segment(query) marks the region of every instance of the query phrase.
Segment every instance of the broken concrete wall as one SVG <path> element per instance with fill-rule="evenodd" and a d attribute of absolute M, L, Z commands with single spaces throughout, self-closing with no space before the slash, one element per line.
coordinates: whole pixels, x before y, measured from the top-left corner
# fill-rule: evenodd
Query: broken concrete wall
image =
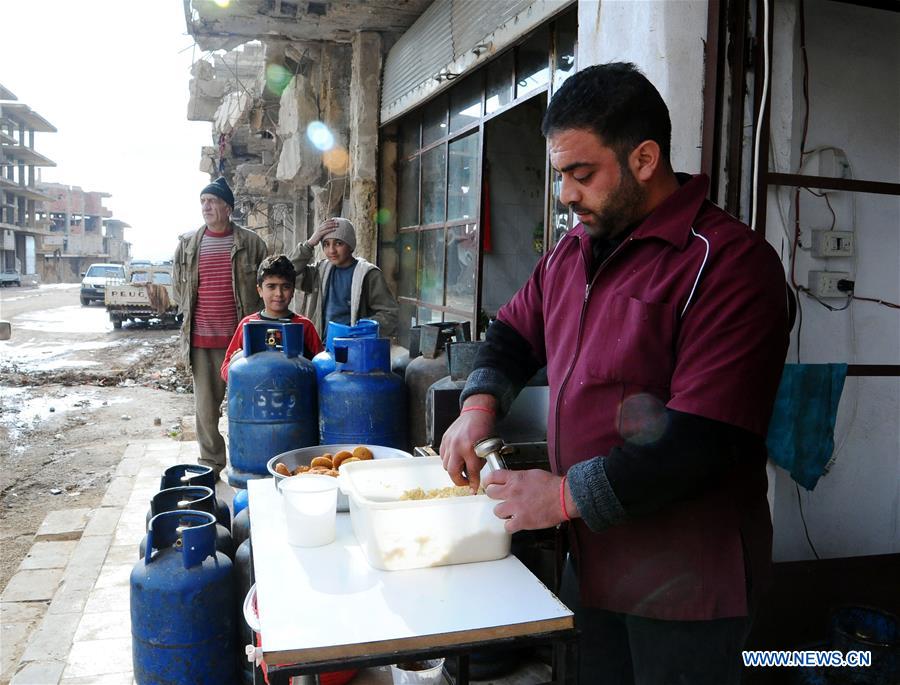
<path fill-rule="evenodd" d="M 370 32 L 359 32 L 354 37 L 352 44 L 352 54 L 350 100 L 350 138 L 349 161 L 350 185 L 350 219 L 356 228 L 357 236 L 357 255 L 375 263 L 377 248 L 377 225 L 375 219 L 377 211 L 377 176 L 379 105 L 382 53 L 382 41 L 379 34 Z"/>

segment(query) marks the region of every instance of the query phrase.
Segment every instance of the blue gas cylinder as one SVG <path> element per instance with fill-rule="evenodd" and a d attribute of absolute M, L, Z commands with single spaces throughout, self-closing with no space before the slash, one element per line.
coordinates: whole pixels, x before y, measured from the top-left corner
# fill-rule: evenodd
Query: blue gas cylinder
<path fill-rule="evenodd" d="M 147 521 L 148 527 L 152 517 L 161 513 L 171 511 L 188 510 L 201 511 L 216 515 L 214 492 L 209 488 L 204 486 L 184 486 L 161 490 L 152 497 L 150 509 L 147 514 Z M 236 548 L 231 532 L 217 521 L 216 530 L 216 549 L 233 560 Z M 144 558 L 147 540 L 146 534 L 139 545 L 139 558 Z"/>
<path fill-rule="evenodd" d="M 328 322 L 325 343 L 325 350 L 314 356 L 312 361 L 316 371 L 317 381 L 320 387 L 324 377 L 336 369 L 336 364 L 334 358 L 334 339 L 339 338 L 377 338 L 379 329 L 376 321 L 368 319 L 359 319 L 355 325 L 351 326 L 332 321 Z"/>
<path fill-rule="evenodd" d="M 160 490 L 184 486 L 203 486 L 209 488 L 215 493 L 217 479 L 215 473 L 211 467 L 198 464 L 180 464 L 167 468 L 163 473 L 160 483 Z M 219 524 L 230 530 L 231 524 L 231 514 L 228 506 L 221 498 L 215 497 L 215 514 Z"/>
<path fill-rule="evenodd" d="M 215 551 L 215 517 L 208 513 L 189 510 L 161 513 L 151 520 L 147 541 L 149 553 L 134 566 L 130 578 L 130 608 L 134 678 L 141 685 L 234 685 L 237 681 L 235 653 L 235 614 L 229 610 L 233 600 L 234 582 L 232 562 L 224 555 Z"/>
<path fill-rule="evenodd" d="M 234 487 L 245 488 L 248 479 L 268 477 L 267 463 L 270 458 L 283 452 L 318 444 L 316 384 L 314 367 L 310 361 L 302 357 L 303 345 L 303 324 L 254 321 L 244 325 L 244 356 L 230 365 L 228 377 L 229 459 L 228 482 Z"/>
<path fill-rule="evenodd" d="M 248 491 L 245 489 L 240 489 L 235 494 L 232 501 L 233 515 L 236 518 L 240 512 L 248 506 Z"/>
<path fill-rule="evenodd" d="M 320 388 L 319 399 L 319 418 L 321 444 L 360 443 L 380 445 L 404 449 L 406 444 L 406 388 L 400 376 L 391 372 L 390 341 L 386 338 L 338 339 L 334 341 L 335 358 L 340 367 L 325 377 Z"/>

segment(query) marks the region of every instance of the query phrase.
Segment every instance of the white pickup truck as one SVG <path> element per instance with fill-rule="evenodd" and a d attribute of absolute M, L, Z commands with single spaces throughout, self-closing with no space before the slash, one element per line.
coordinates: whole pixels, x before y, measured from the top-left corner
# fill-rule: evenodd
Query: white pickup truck
<path fill-rule="evenodd" d="M 172 265 L 133 265 L 127 269 L 125 281 L 119 284 L 113 283 L 107 285 L 105 292 L 105 303 L 108 314 L 114 328 L 119 329 L 126 320 L 156 321 L 166 326 L 173 326 L 178 323 L 177 308 L 173 300 Z"/>

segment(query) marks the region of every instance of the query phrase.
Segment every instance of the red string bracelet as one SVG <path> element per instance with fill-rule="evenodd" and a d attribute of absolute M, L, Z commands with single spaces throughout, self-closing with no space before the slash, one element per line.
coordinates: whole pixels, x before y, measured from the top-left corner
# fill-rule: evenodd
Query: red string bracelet
<path fill-rule="evenodd" d="M 565 521 L 571 521 L 571 518 L 567 510 L 565 499 L 565 487 L 567 479 L 567 474 L 562 477 L 560 484 L 559 496 L 561 508 Z"/>
<path fill-rule="evenodd" d="M 465 407 L 461 410 L 460 414 L 470 411 L 482 411 L 490 414 L 495 417 L 496 413 L 493 409 L 483 406 L 476 406 L 474 405 Z"/>

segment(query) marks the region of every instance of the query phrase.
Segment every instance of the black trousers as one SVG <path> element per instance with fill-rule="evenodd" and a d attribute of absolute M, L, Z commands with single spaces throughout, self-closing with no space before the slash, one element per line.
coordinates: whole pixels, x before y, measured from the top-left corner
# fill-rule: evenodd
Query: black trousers
<path fill-rule="evenodd" d="M 578 582 L 571 561 L 567 560 L 563 573 L 560 598 L 574 612 L 576 627 L 580 633 L 578 648 L 578 685 L 740 685 L 742 664 L 741 654 L 750 626 L 750 617 L 720 619 L 705 621 L 666 621 L 581 607 L 578 594 Z"/>

